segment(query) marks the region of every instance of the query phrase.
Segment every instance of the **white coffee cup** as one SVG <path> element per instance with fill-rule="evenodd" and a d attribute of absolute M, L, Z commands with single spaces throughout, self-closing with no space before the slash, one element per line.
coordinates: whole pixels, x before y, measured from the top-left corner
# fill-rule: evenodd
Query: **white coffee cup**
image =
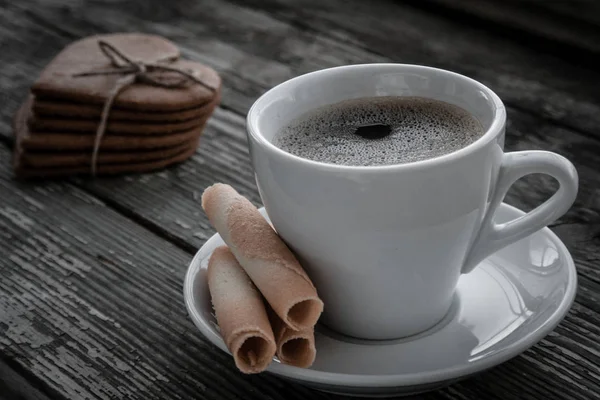
<path fill-rule="evenodd" d="M 423 66 L 395 64 L 366 64 L 339 67 L 313 72 L 287 81 L 268 91 L 255 102 L 248 115 L 247 124 L 251 156 L 261 197 L 275 229 L 296 254 L 314 282 L 326 306 L 321 321 L 334 330 L 355 337 L 371 339 L 386 339 L 409 336 L 430 328 L 443 318 L 449 309 L 460 274 L 469 272 L 481 261 L 492 253 L 535 232 L 563 215 L 574 202 L 578 186 L 577 173 L 572 164 L 562 156 L 544 151 L 503 152 L 506 111 L 499 97 L 482 83 L 452 72 Z M 471 144 L 455 152 L 427 160 L 388 166 L 348 166 L 323 163 L 297 157 L 274 146 L 271 141 L 278 131 L 296 117 L 322 106 L 350 99 L 372 96 L 416 96 L 441 100 L 462 107 L 478 119 L 484 127 L 484 135 Z M 492 217 L 510 186 L 521 177 L 534 173 L 546 173 L 559 181 L 560 187 L 551 198 L 523 217 L 504 224 L 494 224 Z"/>

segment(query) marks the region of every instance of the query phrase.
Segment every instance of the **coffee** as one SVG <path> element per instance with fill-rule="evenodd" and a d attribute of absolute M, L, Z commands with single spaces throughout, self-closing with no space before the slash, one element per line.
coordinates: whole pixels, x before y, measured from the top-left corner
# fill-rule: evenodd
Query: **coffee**
<path fill-rule="evenodd" d="M 484 131 L 478 120 L 462 108 L 442 101 L 417 97 L 369 97 L 349 100 L 322 107 L 299 117 L 277 133 L 273 140 L 273 144 L 285 151 L 304 158 L 327 163 L 356 166 L 390 165 L 411 162 L 433 158 L 456 151 L 470 144 L 483 135 Z"/>

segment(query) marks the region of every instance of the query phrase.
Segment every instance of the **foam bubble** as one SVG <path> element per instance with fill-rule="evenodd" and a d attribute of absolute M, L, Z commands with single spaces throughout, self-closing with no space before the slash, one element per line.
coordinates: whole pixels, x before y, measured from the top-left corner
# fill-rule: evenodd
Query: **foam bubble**
<path fill-rule="evenodd" d="M 276 135 L 273 141 L 275 145 L 292 154 L 309 159 L 329 163 L 360 166 L 397 164 L 427 159 L 453 152 L 473 142 L 483 134 L 483 127 L 474 117 L 461 108 L 444 102 L 416 97 L 372 97 L 346 101 L 320 108 L 304 115 L 293 121 Z M 354 133 L 360 126 L 384 124 L 391 126 L 391 132 L 388 136 L 378 139 L 368 139 Z"/>

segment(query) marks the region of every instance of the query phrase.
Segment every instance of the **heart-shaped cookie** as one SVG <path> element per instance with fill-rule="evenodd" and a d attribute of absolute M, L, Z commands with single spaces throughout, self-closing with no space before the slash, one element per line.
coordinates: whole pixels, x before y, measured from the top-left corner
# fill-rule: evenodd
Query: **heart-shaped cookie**
<path fill-rule="evenodd" d="M 192 143 L 187 149 L 180 153 L 170 157 L 158 160 L 121 164 L 97 164 L 97 173 L 103 175 L 110 175 L 126 173 L 139 173 L 152 171 L 162 169 L 170 165 L 182 162 L 194 154 L 197 147 L 197 143 Z M 22 165 L 15 165 L 15 172 L 17 176 L 24 178 L 45 178 L 75 175 L 86 175 L 90 173 L 90 168 L 86 166 L 74 166 L 47 168 L 33 168 Z"/>
<path fill-rule="evenodd" d="M 58 54 L 43 71 L 33 86 L 29 97 L 16 114 L 14 120 L 16 144 L 14 154 L 14 169 L 17 177 L 44 177 L 77 174 L 109 174 L 152 171 L 186 159 L 194 153 L 205 125 L 221 98 L 221 79 L 214 70 L 204 65 L 179 58 L 179 51 L 174 44 L 158 36 L 135 33 L 93 36 L 74 42 Z"/>
<path fill-rule="evenodd" d="M 52 101 L 35 99 L 33 106 L 33 112 L 36 117 L 54 119 L 91 119 L 100 120 L 102 112 L 102 106 L 100 105 L 61 101 Z M 132 110 L 120 109 L 116 107 L 112 107 L 109 114 L 108 121 L 128 121 L 151 122 L 159 122 L 163 123 L 185 121 L 201 117 L 205 115 L 208 110 L 204 107 L 211 102 L 190 109 L 173 112 L 144 112 Z"/>
<path fill-rule="evenodd" d="M 184 121 L 160 123 L 150 122 L 152 123 L 137 122 L 109 121 L 106 126 L 105 137 L 110 134 L 157 135 L 161 135 L 185 131 L 192 129 L 197 127 L 204 116 L 198 118 Z M 29 126 L 32 132 L 76 132 L 84 134 L 95 134 L 99 124 L 98 120 L 70 119 L 58 119 L 40 118 L 34 116 L 29 121 Z M 209 114 L 208 111 L 204 114 Z"/>
<path fill-rule="evenodd" d="M 199 139 L 196 138 L 191 141 L 172 147 L 157 149 L 153 149 L 142 151 L 103 151 L 98 154 L 97 165 L 111 164 L 126 164 L 153 161 L 157 161 L 171 158 L 184 152 L 194 145 L 197 145 Z M 88 151 L 60 152 L 46 152 L 28 151 L 21 154 L 21 164 L 27 168 L 47 168 L 70 167 L 87 167 L 89 172 L 92 160 L 92 154 Z"/>
<path fill-rule="evenodd" d="M 70 151 L 79 150 L 91 152 L 94 146 L 95 136 L 89 134 L 49 132 L 30 132 L 27 122 L 31 114 L 31 100 L 26 102 L 16 114 L 13 122 L 16 139 L 16 152 L 18 161 L 21 152 L 29 150 L 38 151 Z M 129 151 L 155 149 L 171 147 L 190 142 L 201 135 L 204 126 L 210 115 L 209 114 L 199 120 L 196 128 L 187 131 L 164 135 L 106 135 L 100 143 L 100 153 L 104 150 L 115 151 Z"/>
<path fill-rule="evenodd" d="M 134 83 L 123 90 L 115 100 L 113 106 L 130 110 L 172 112 L 200 106 L 213 98 L 221 83 L 219 75 L 211 68 L 195 62 L 179 59 L 179 50 L 174 44 L 159 36 L 134 33 L 117 34 L 93 36 L 76 41 L 65 48 L 48 64 L 32 87 L 32 91 L 38 99 L 47 100 L 55 99 L 96 104 L 103 104 L 110 95 L 117 82 L 125 74 L 114 74 L 79 76 L 79 74 L 114 69 L 109 58 L 101 51 L 99 41 L 105 41 L 136 62 L 151 63 L 160 62 L 169 67 L 187 71 L 213 90 L 192 81 L 180 88 L 169 88 L 140 83 Z M 181 75 L 171 72 L 152 72 L 152 76 L 163 81 L 172 81 L 180 79 Z"/>

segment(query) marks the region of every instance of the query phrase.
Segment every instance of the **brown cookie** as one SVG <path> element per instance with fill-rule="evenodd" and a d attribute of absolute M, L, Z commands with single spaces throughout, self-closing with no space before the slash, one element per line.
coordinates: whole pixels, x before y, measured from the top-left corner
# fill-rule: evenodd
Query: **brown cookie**
<path fill-rule="evenodd" d="M 95 104 L 103 104 L 123 74 L 80 76 L 75 75 L 85 72 L 114 69 L 109 60 L 102 52 L 98 44 L 100 40 L 106 41 L 133 60 L 145 62 L 154 62 L 167 59 L 176 61 L 164 63 L 168 66 L 186 70 L 192 73 L 205 84 L 215 89 L 219 89 L 221 82 L 219 76 L 212 68 L 190 61 L 178 59 L 179 51 L 174 44 L 158 36 L 133 33 L 99 35 L 82 39 L 71 44 L 61 51 L 45 68 L 32 88 L 32 92 L 40 99 L 62 100 Z M 146 111 L 172 112 L 201 106 L 214 97 L 216 92 L 190 80 L 183 88 L 176 89 L 153 86 L 146 83 L 134 83 L 122 91 L 114 102 L 115 107 L 131 110 Z M 169 81 L 177 80 L 182 76 L 171 72 L 153 72 L 152 77 Z"/>
<path fill-rule="evenodd" d="M 202 119 L 200 118 L 180 122 L 164 123 L 153 123 L 133 122 L 109 121 L 106 126 L 105 135 L 111 134 L 154 135 L 161 135 L 179 132 L 188 131 L 197 127 Z M 54 119 L 42 118 L 33 116 L 28 121 L 30 130 L 34 132 L 75 132 L 94 135 L 98 128 L 99 120 Z M 204 111 L 207 115 L 209 110 Z"/>
<path fill-rule="evenodd" d="M 31 99 L 26 101 L 15 115 L 14 122 L 14 129 L 17 140 L 17 147 L 26 150 L 57 151 L 92 150 L 94 146 L 95 135 L 72 133 L 38 132 L 30 132 L 27 122 L 31 114 Z M 199 126 L 191 130 L 165 135 L 119 135 L 109 134 L 103 137 L 100 146 L 100 150 L 113 150 L 117 151 L 151 149 L 171 147 L 190 142 L 200 136 L 204 126 L 211 113 L 199 120 Z M 210 107 L 214 108 L 214 104 Z"/>
<path fill-rule="evenodd" d="M 174 156 L 165 159 L 135 163 L 119 164 L 97 164 L 97 175 L 112 175 L 126 173 L 137 173 L 148 172 L 162 169 L 173 164 L 179 163 L 194 155 L 197 146 L 193 145 L 184 151 Z M 89 175 L 91 171 L 90 166 L 82 166 L 45 168 L 38 168 L 30 167 L 17 163 L 14 168 L 16 176 L 20 178 L 40 178 L 59 177 L 77 175 Z"/>
<path fill-rule="evenodd" d="M 33 106 L 34 115 L 41 118 L 58 119 L 68 118 L 71 119 L 92 119 L 99 120 L 102 112 L 102 106 L 62 101 L 52 101 L 35 99 Z M 211 103 L 210 102 L 194 108 L 173 112 L 140 112 L 132 110 L 119 109 L 115 107 L 112 108 L 109 115 L 109 121 L 132 121 L 155 122 L 165 122 L 186 121 L 204 116 L 206 112 L 205 105 Z"/>
<path fill-rule="evenodd" d="M 100 147 L 100 151 L 105 150 L 128 150 L 155 149 L 175 146 L 184 142 L 188 142 L 193 139 L 199 137 L 202 131 L 203 125 L 192 130 L 163 136 L 135 136 L 131 135 L 123 136 L 110 135 L 103 138 Z M 80 150 L 92 150 L 94 146 L 94 135 L 84 135 L 73 133 L 37 133 L 32 135 L 27 132 L 24 135 L 21 144 L 23 148 L 27 150 L 31 149 L 55 151 Z"/>
<path fill-rule="evenodd" d="M 201 111 L 196 118 L 179 121 L 168 122 L 168 121 L 157 122 L 125 121 L 112 121 L 112 117 L 115 111 L 111 109 L 109 116 L 109 121 L 106 127 L 106 134 L 111 134 L 156 135 L 187 131 L 198 126 L 199 122 L 211 115 L 214 110 L 215 106 L 220 103 L 220 89 L 213 98 L 207 103 L 195 109 Z M 96 119 L 72 119 L 40 117 L 34 113 L 28 120 L 30 130 L 34 132 L 38 131 L 49 132 L 75 132 L 95 134 L 100 121 L 100 116 Z M 30 95 L 33 100 L 33 108 L 38 100 Z M 144 115 L 152 115 L 149 112 Z"/>
<path fill-rule="evenodd" d="M 91 166 L 92 155 L 92 151 L 66 152 L 55 153 L 26 151 L 21 153 L 19 162 L 22 167 L 35 169 L 39 168 L 70 167 Z M 97 165 L 112 164 L 125 164 L 168 159 L 181 153 L 193 146 L 197 146 L 199 139 L 195 139 L 190 143 L 186 143 L 173 147 L 168 148 L 144 151 L 114 152 L 102 151 L 98 153 Z"/>
<path fill-rule="evenodd" d="M 196 128 L 202 120 L 211 115 L 215 107 L 220 100 L 220 90 L 216 96 L 203 106 L 199 108 L 202 112 L 197 118 L 182 121 L 168 122 L 158 122 L 144 123 L 140 121 L 135 122 L 129 121 L 111 121 L 114 110 L 111 110 L 109 114 L 109 121 L 106 127 L 106 134 L 110 134 L 157 135 L 187 131 Z M 34 132 L 74 132 L 95 134 L 101 119 L 58 119 L 36 116 L 35 113 L 28 119 L 29 129 Z M 37 99 L 33 98 L 33 108 Z"/>

